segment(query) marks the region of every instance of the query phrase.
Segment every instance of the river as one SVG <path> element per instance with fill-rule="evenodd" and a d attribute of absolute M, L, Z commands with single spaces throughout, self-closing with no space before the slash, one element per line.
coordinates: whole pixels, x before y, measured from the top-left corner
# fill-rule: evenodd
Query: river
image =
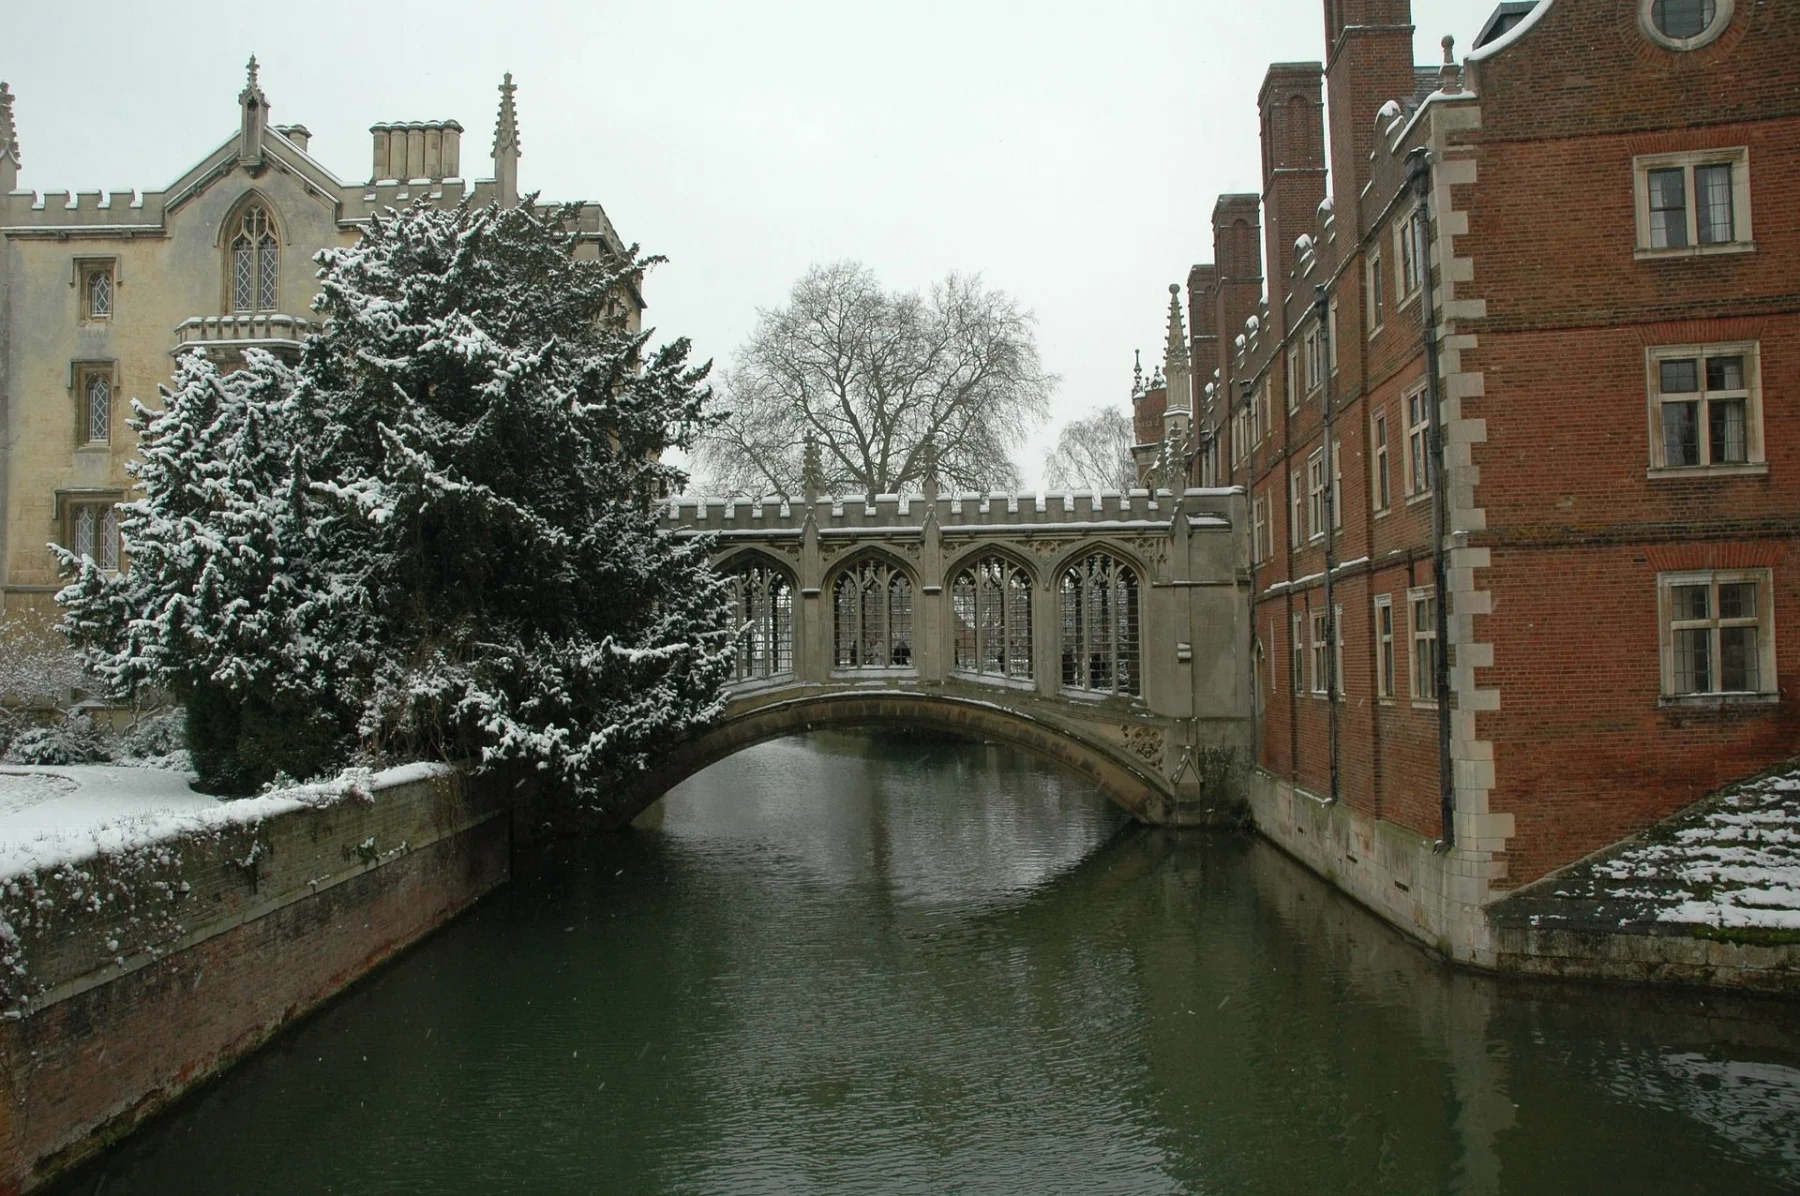
<path fill-rule="evenodd" d="M 1784 1002 L 1606 987 L 1498 982 L 1441 965 L 1267 845 L 1246 835 L 1157 832 L 1132 826 L 1086 783 L 1003 747 L 817 735 L 754 747 L 683 783 L 628 835 L 528 853 L 513 884 L 57 1187 L 59 1193 L 897 1193 L 1755 1193 L 1800 1191 L 1800 1008 Z"/>

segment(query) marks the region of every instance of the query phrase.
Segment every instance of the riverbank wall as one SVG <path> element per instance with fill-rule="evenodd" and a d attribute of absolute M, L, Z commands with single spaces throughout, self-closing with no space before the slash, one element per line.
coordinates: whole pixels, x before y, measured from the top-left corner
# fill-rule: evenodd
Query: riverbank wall
<path fill-rule="evenodd" d="M 1788 828 L 1800 823 L 1800 769 L 1788 765 L 1787 774 L 1760 777 L 1723 791 L 1643 834 L 1518 890 L 1493 892 L 1486 878 L 1487 862 L 1305 790 L 1261 769 L 1252 769 L 1246 788 L 1249 817 L 1257 832 L 1365 907 L 1427 947 L 1456 963 L 1489 972 L 1532 977 L 1671 985 L 1800 996 L 1800 933 L 1792 929 L 1795 867 Z M 1758 887 L 1741 879 L 1753 866 L 1768 874 Z"/>
<path fill-rule="evenodd" d="M 493 791 L 447 767 L 413 766 L 324 786 L 220 805 L 171 835 L 157 834 L 0 881 L 0 991 L 7 1003 L 0 1025 L 0 1196 L 29 1190 L 95 1152 L 506 882 L 510 873 L 509 811 Z"/>

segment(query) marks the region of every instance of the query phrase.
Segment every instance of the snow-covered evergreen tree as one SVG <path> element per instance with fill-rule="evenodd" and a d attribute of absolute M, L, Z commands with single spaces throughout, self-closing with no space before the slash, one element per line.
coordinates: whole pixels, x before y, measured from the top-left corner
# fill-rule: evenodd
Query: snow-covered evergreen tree
<path fill-rule="evenodd" d="M 704 368 L 689 367 L 685 339 L 647 353 L 647 334 L 630 332 L 617 299 L 652 261 L 579 258 L 564 211 L 526 206 L 411 210 L 376 217 L 357 247 L 320 254 L 324 331 L 309 340 L 292 375 L 266 357 L 223 379 L 204 363 L 185 362 L 164 414 L 145 415 L 144 499 L 130 506 L 122 526 L 133 567 L 115 580 L 67 556 L 69 625 L 118 687 L 154 680 L 192 701 L 177 679 L 228 701 L 250 692 L 274 711 L 296 698 L 337 729 L 339 752 L 355 740 L 377 758 L 464 757 L 534 766 L 591 802 L 663 744 L 716 714 L 732 651 L 724 584 L 708 566 L 708 544 L 676 541 L 657 528 L 650 500 L 683 479 L 660 455 L 689 441 L 703 420 Z"/>

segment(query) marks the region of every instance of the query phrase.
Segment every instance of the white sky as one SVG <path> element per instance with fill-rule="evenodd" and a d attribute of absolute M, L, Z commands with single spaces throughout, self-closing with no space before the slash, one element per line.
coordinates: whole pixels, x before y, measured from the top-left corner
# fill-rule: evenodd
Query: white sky
<path fill-rule="evenodd" d="M 1168 286 L 1210 255 L 1210 209 L 1218 192 L 1260 191 L 1255 96 L 1268 62 L 1323 58 L 1322 0 L 1121 0 L 1117 4 L 916 0 L 907 4 L 674 0 L 630 3 L 309 3 L 172 8 L 89 0 L 83 3 L 15 5 L 0 45 L 0 78 L 12 84 L 23 157 L 21 186 L 38 190 L 160 189 L 235 129 L 246 57 L 257 54 L 273 123 L 304 123 L 313 133 L 311 152 L 347 180 L 368 177 L 370 123 L 455 118 L 464 125 L 463 174 L 487 177 L 499 77 L 514 72 L 522 132 L 521 186 L 554 199 L 599 199 L 625 238 L 671 260 L 648 281 L 649 320 L 663 337 L 691 336 L 697 358 L 726 361 L 752 328 L 758 307 L 776 306 L 810 263 L 850 257 L 868 263 L 889 287 L 923 287 L 952 269 L 980 274 L 1037 313 L 1042 354 L 1061 379 L 1046 426 L 1018 454 L 1027 483 L 1036 484 L 1056 425 L 1103 402 L 1126 403 L 1134 348 L 1160 361 Z M 1439 62 L 1441 35 L 1455 34 L 1459 58 L 1497 0 L 1414 0 L 1417 63 Z"/>

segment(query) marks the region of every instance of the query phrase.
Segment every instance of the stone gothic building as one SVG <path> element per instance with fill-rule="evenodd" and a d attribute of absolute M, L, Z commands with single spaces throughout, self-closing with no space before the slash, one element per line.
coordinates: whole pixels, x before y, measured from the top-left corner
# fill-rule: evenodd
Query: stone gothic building
<path fill-rule="evenodd" d="M 1501 895 L 1650 825 L 1719 786 L 1800 753 L 1800 291 L 1800 227 L 1789 200 L 1800 173 L 1800 5 L 1742 0 L 1541 0 L 1500 4 L 1460 64 L 1447 38 L 1441 65 L 1415 67 L 1410 0 L 1323 0 L 1324 61 L 1270 65 L 1260 92 L 1261 194 L 1222 194 L 1211 211 L 1212 260 L 1187 274 L 1186 352 L 1173 308 L 1167 388 L 1137 397 L 1141 465 L 1171 459 L 1192 485 L 1244 487 L 1250 496 L 1259 826 L 1389 918 L 1462 957 L 1481 954 L 1482 909 Z"/>
<path fill-rule="evenodd" d="M 66 544 L 113 568 L 121 563 L 116 504 L 128 495 L 135 436 L 127 423 L 132 398 L 153 407 L 179 353 L 198 350 L 228 361 L 252 347 L 294 356 L 308 331 L 316 287 L 314 255 L 324 247 L 351 245 L 372 213 L 421 201 L 451 207 L 464 199 L 513 205 L 519 201 L 520 137 L 511 75 L 502 83 L 489 178 L 464 177 L 460 124 L 452 119 L 372 125 L 372 161 L 366 182 L 344 180 L 312 155 L 305 125 L 273 123 L 253 58 L 237 102 L 236 129 L 162 190 L 37 194 L 16 189 L 22 152 L 10 91 L 0 83 L 0 613 L 50 606 L 60 581 L 47 542 Z M 586 203 L 577 217 L 577 252 L 588 257 L 625 249 L 599 203 Z M 644 304 L 636 293 L 624 297 L 634 327 Z"/>

